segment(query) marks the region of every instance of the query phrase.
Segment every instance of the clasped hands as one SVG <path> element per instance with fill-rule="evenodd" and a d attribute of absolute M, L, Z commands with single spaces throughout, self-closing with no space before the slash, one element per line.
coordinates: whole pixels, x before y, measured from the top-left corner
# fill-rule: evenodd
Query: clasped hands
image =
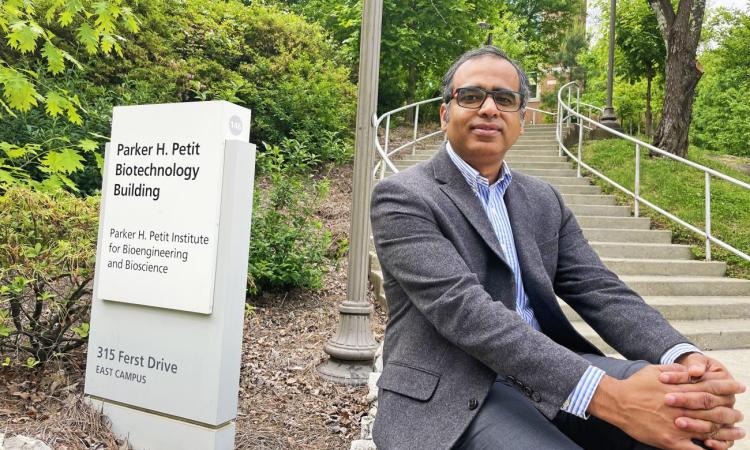
<path fill-rule="evenodd" d="M 732 446 L 735 440 L 743 438 L 745 434 L 744 429 L 734 426 L 743 419 L 742 413 L 734 408 L 736 395 L 745 391 L 745 386 L 733 379 L 726 368 L 719 362 L 700 353 L 690 353 L 678 358 L 675 365 L 663 366 L 658 378 L 661 383 L 672 385 L 677 391 L 665 395 L 664 401 L 667 406 L 679 410 L 680 416 L 674 420 L 674 425 L 680 430 L 690 433 L 694 433 L 693 438 L 702 441 L 705 446 L 714 449 L 726 449 Z"/>
<path fill-rule="evenodd" d="M 616 426 L 640 442 L 664 449 L 685 450 L 700 450 L 698 443 L 715 450 L 725 450 L 732 446 L 735 441 L 745 436 L 744 429 L 734 426 L 743 419 L 741 412 L 734 409 L 735 395 L 745 391 L 745 386 L 732 378 L 728 371 L 721 363 L 700 353 L 682 355 L 673 365 L 648 365 L 625 380 L 619 380 L 606 376 L 602 379 L 589 406 L 590 413 Z"/>

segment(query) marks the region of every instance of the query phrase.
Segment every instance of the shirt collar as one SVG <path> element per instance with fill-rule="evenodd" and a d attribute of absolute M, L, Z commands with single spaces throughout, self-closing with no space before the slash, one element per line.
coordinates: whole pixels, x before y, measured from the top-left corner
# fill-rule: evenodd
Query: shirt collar
<path fill-rule="evenodd" d="M 446 141 L 446 149 L 451 160 L 465 179 L 473 191 L 478 194 L 481 188 L 492 190 L 493 188 L 497 188 L 502 197 L 512 180 L 512 175 L 505 160 L 501 166 L 501 173 L 497 181 L 490 186 L 487 178 L 483 177 L 480 173 L 461 158 L 453 149 L 449 141 Z"/>

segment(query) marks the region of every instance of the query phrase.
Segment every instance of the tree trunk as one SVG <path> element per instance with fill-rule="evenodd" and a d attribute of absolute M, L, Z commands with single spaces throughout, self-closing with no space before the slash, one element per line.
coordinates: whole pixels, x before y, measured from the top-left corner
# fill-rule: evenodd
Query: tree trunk
<path fill-rule="evenodd" d="M 653 75 L 649 74 L 647 77 L 646 107 L 645 112 L 645 132 L 648 137 L 653 137 L 653 119 L 651 103 L 652 87 L 652 83 Z"/>
<path fill-rule="evenodd" d="M 664 150 L 679 156 L 686 156 L 688 147 L 688 136 L 695 90 L 702 73 L 696 66 L 696 56 L 705 8 L 705 0 L 680 0 L 676 14 L 669 0 L 648 0 L 657 18 L 662 36 L 665 41 L 667 56 L 665 68 L 665 88 L 662 117 L 654 138 L 654 145 Z"/>
<path fill-rule="evenodd" d="M 413 103 L 418 100 L 415 99 L 416 93 L 417 75 L 417 71 L 415 63 L 410 63 L 408 67 L 407 96 L 406 94 L 407 101 L 407 105 Z M 415 108 L 411 108 L 406 111 L 407 119 L 407 123 L 413 124 L 415 119 Z"/>

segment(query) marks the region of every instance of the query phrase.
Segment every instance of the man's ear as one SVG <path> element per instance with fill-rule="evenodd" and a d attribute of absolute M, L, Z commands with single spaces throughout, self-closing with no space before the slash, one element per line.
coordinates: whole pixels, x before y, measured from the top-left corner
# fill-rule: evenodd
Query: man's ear
<path fill-rule="evenodd" d="M 444 103 L 440 105 L 440 113 L 441 129 L 442 131 L 446 131 L 448 122 L 449 122 L 449 115 L 448 104 Z"/>

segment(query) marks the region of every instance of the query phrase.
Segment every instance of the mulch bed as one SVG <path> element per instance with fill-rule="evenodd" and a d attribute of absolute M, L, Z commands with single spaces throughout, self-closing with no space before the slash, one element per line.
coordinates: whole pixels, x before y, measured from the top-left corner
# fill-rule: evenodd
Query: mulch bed
<path fill-rule="evenodd" d="M 366 387 L 348 387 L 325 381 L 317 376 L 315 368 L 325 357 L 323 344 L 334 334 L 338 320 L 338 306 L 346 297 L 347 262 L 344 257 L 325 277 L 323 289 L 315 292 L 297 291 L 265 295 L 249 300 L 255 309 L 245 322 L 237 423 L 236 449 L 347 449 L 351 441 L 359 438 L 359 418 L 367 412 Z M 80 349 L 50 362 L 43 369 L 0 368 L 0 432 L 9 436 L 20 434 L 40 439 L 56 449 L 126 449 L 128 444 L 116 440 L 107 427 L 106 420 L 83 403 L 85 349 Z M 319 210 L 319 216 L 336 240 L 349 234 L 352 167 L 335 167 L 325 174 L 331 183 L 328 198 Z M 386 315 L 376 307 L 371 326 L 377 340 L 382 341 Z"/>

